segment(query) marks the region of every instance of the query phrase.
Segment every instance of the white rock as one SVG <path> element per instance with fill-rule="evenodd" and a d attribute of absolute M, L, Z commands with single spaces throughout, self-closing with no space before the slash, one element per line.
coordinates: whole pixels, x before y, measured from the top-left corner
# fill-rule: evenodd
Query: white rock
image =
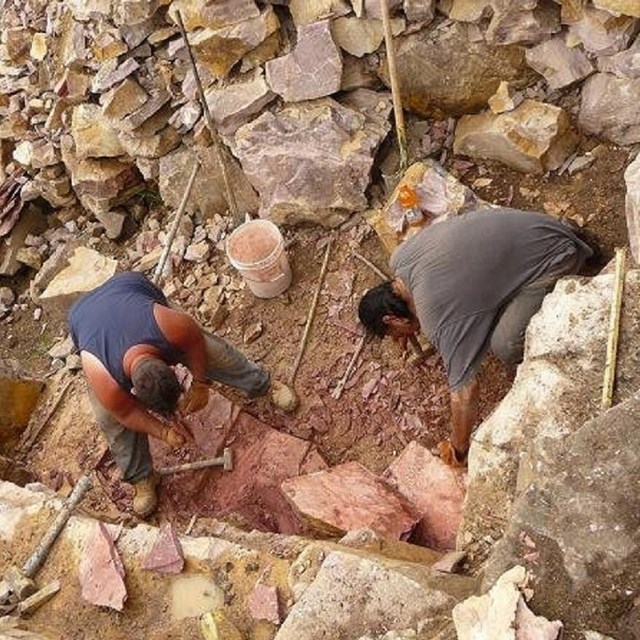
<path fill-rule="evenodd" d="M 640 264 L 640 154 L 636 158 L 627 168 L 624 175 L 626 187 L 626 197 L 625 201 L 626 219 L 628 233 L 631 250 L 636 264 Z"/>

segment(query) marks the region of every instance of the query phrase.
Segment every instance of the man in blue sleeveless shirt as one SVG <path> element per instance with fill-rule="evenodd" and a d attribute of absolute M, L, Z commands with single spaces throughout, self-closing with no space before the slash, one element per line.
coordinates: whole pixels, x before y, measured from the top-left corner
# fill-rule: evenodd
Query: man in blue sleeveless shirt
<path fill-rule="evenodd" d="M 360 302 L 359 315 L 364 325 L 375 334 L 403 339 L 420 330 L 428 337 L 441 356 L 447 373 L 451 394 L 451 437 L 439 445 L 441 458 L 453 467 L 465 464 L 471 433 L 477 418 L 478 389 L 477 372 L 486 353 L 490 350 L 507 364 L 516 364 L 522 360 L 527 325 L 559 278 L 565 275 L 578 273 L 593 251 L 567 225 L 545 214 L 501 208 L 472 212 L 427 226 L 397 248 L 391 258 L 391 265 L 395 278 L 367 292 Z"/>
<path fill-rule="evenodd" d="M 270 375 L 227 342 L 206 332 L 186 313 L 171 308 L 161 290 L 140 273 L 126 272 L 114 276 L 101 286 L 81 298 L 72 308 L 69 315 L 69 326 L 75 346 L 79 349 L 95 415 L 125 481 L 135 485 L 133 511 L 141 517 L 148 517 L 157 507 L 156 485 L 147 436 L 157 437 L 171 447 L 183 446 L 188 435 L 175 416 L 180 399 L 180 408 L 188 412 L 204 407 L 208 398 L 208 383 L 215 381 L 243 390 L 252 398 L 265 394 L 270 388 Z M 171 365 L 184 364 L 194 377 L 188 394 L 180 398 L 182 390 Z"/>

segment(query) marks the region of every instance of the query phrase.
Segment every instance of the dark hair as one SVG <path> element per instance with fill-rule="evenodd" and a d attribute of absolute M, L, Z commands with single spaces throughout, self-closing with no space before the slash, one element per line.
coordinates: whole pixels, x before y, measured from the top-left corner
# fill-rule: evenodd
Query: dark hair
<path fill-rule="evenodd" d="M 131 378 L 134 386 L 136 397 L 140 402 L 150 409 L 164 416 L 168 416 L 174 414 L 177 408 L 178 400 L 181 393 L 181 387 L 172 368 L 160 359 L 150 357 L 143 360 L 135 367 Z"/>
<path fill-rule="evenodd" d="M 361 299 L 359 304 L 358 313 L 360 320 L 365 327 L 380 337 L 386 336 L 387 328 L 382 318 L 387 315 L 411 319 L 412 315 L 405 301 L 398 295 L 394 291 L 390 280 L 369 290 Z"/>

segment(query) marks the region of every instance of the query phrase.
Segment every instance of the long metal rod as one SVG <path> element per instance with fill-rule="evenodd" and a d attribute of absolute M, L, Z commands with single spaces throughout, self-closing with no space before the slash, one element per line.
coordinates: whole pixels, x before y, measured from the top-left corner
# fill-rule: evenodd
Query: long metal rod
<path fill-rule="evenodd" d="M 239 217 L 238 206 L 233 191 L 227 169 L 224 153 L 220 139 L 207 102 L 194 55 L 188 38 L 180 10 L 176 11 L 178 25 L 187 50 L 193 73 L 196 84 L 198 96 L 203 110 L 218 162 L 222 175 L 225 192 L 225 196 L 234 220 L 239 221 Z"/>
<path fill-rule="evenodd" d="M 33 578 L 46 559 L 50 550 L 75 508 L 84 497 L 92 486 L 92 481 L 89 475 L 85 473 L 77 482 L 72 492 L 66 500 L 62 508 L 41 541 L 22 567 L 22 574 L 28 578 Z"/>
<path fill-rule="evenodd" d="M 164 248 L 153 275 L 152 282 L 157 285 L 159 283 L 164 267 L 172 246 L 179 225 L 185 211 L 187 203 L 193 187 L 197 173 L 201 166 L 197 158 L 191 174 L 174 220 L 166 240 Z"/>
<path fill-rule="evenodd" d="M 395 122 L 400 154 L 400 164 L 403 171 L 407 168 L 408 160 L 406 134 L 399 82 L 398 82 L 392 31 L 387 0 L 380 0 L 382 18 L 389 74 L 391 87 Z"/>
<path fill-rule="evenodd" d="M 327 244 L 322 265 L 320 272 L 318 281 L 313 300 L 309 310 L 302 338 L 300 344 L 298 354 L 294 363 L 289 379 L 289 384 L 293 385 L 304 354 L 307 346 L 311 326 L 315 315 L 319 297 L 324 281 L 331 249 L 332 245 L 332 239 L 330 238 Z"/>
<path fill-rule="evenodd" d="M 617 248 L 615 254 L 616 261 L 615 268 L 614 288 L 611 300 L 606 359 L 604 374 L 601 405 L 604 410 L 612 407 L 613 395 L 613 390 L 615 382 L 618 345 L 619 341 L 620 321 L 625 279 L 626 261 L 626 248 Z"/>

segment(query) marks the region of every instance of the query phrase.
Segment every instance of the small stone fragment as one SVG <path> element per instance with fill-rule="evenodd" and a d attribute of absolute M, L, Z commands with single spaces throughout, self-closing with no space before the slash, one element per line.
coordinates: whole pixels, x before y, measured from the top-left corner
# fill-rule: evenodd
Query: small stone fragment
<path fill-rule="evenodd" d="M 288 386 L 278 381 L 273 381 L 271 385 L 271 399 L 274 405 L 287 412 L 292 412 L 297 408 L 299 401 L 295 391 Z"/>
<path fill-rule="evenodd" d="M 514 93 L 509 83 L 502 80 L 495 94 L 487 101 L 492 112 L 496 114 L 502 113 L 513 110 L 518 104 L 514 98 Z"/>
<path fill-rule="evenodd" d="M 249 326 L 245 331 L 243 336 L 243 340 L 245 344 L 250 344 L 255 341 L 261 336 L 263 331 L 263 324 L 259 321 Z"/>
<path fill-rule="evenodd" d="M 151 570 L 166 574 L 177 574 L 182 572 L 184 565 L 184 558 L 180 542 L 171 523 L 167 522 L 162 525 L 152 548 L 148 555 L 143 559 L 142 567 L 147 570 Z"/>
<path fill-rule="evenodd" d="M 255 586 L 248 600 L 248 608 L 251 616 L 255 621 L 265 620 L 279 626 L 281 620 L 279 609 L 277 586 L 268 586 L 259 582 Z"/>
<path fill-rule="evenodd" d="M 47 54 L 48 50 L 47 37 L 45 33 L 35 33 L 33 37 L 31 44 L 30 55 L 33 60 L 40 61 L 44 60 Z"/>

